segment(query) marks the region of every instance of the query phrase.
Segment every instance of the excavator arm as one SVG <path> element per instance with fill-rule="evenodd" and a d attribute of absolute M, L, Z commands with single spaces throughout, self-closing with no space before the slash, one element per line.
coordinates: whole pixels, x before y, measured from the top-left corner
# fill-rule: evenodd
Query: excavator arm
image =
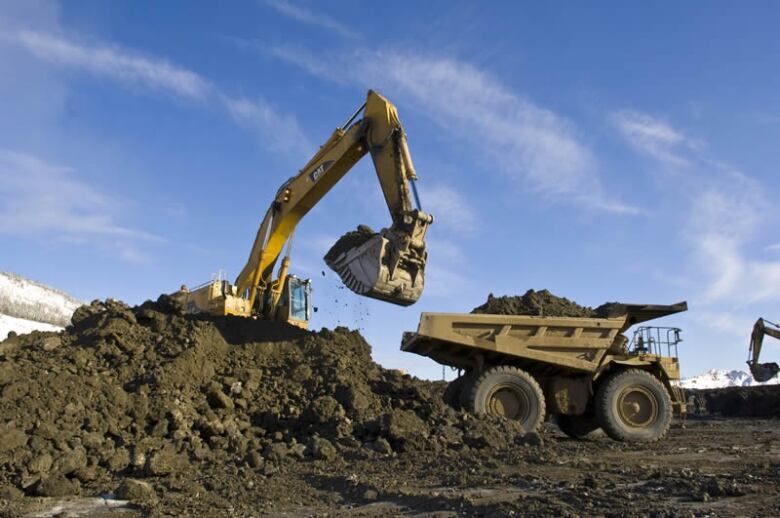
<path fill-rule="evenodd" d="M 776 362 L 766 363 L 759 363 L 763 339 L 765 335 L 780 339 L 780 326 L 763 318 L 759 318 L 756 322 L 752 330 L 749 350 L 750 357 L 747 363 L 753 376 L 756 381 L 763 382 L 767 381 L 776 376 L 780 371 L 780 367 Z"/>
<path fill-rule="evenodd" d="M 412 197 L 416 175 L 406 141 L 406 136 L 395 107 L 386 99 L 374 91 L 368 91 L 366 103 L 341 127 L 337 128 L 314 156 L 297 174 L 282 185 L 262 220 L 248 259 L 235 284 L 237 294 L 247 299 L 249 310 L 270 317 L 279 300 L 289 265 L 289 249 L 296 226 L 300 221 L 363 156 L 371 154 L 379 182 L 392 219 L 392 225 L 377 234 L 365 235 L 356 242 L 347 240 L 353 245 L 330 251 L 326 261 L 352 290 L 362 295 L 404 305 L 414 303 L 421 295 L 424 283 L 424 268 L 427 257 L 424 238 L 426 230 L 434 218 L 413 206 Z M 273 272 L 286 243 L 288 248 L 275 281 Z M 362 110 L 363 118 L 353 122 Z"/>

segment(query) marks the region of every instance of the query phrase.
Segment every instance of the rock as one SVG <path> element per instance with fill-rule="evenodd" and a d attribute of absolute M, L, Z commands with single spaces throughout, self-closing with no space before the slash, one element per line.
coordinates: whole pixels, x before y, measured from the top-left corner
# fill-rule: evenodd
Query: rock
<path fill-rule="evenodd" d="M 402 410 L 396 409 L 391 412 L 383 415 L 380 420 L 380 426 L 387 436 L 401 447 L 405 451 L 411 449 L 424 449 L 426 440 L 429 435 L 428 429 L 424 421 L 413 412 L 409 410 Z"/>
<path fill-rule="evenodd" d="M 220 389 L 218 388 L 211 388 L 208 393 L 208 401 L 212 408 L 219 409 L 233 409 L 235 406 L 233 400 Z"/>
<path fill-rule="evenodd" d="M 12 426 L 0 426 L 0 452 L 13 450 L 25 446 L 27 443 L 28 437 L 25 432 Z"/>
<path fill-rule="evenodd" d="M 373 501 L 377 500 L 378 496 L 378 492 L 376 490 L 372 489 L 367 489 L 363 492 L 362 496 L 363 500 L 369 501 Z"/>
<path fill-rule="evenodd" d="M 61 475 L 55 475 L 50 477 L 42 479 L 35 487 L 35 493 L 37 496 L 50 497 L 59 497 L 77 495 L 80 493 L 80 485 L 78 480 L 70 480 Z"/>
<path fill-rule="evenodd" d="M 251 451 L 247 457 L 247 463 L 253 468 L 257 469 L 263 466 L 265 462 L 263 456 L 256 451 Z"/>
<path fill-rule="evenodd" d="M 159 476 L 165 476 L 170 474 L 187 468 L 188 464 L 187 459 L 170 448 L 167 448 L 153 453 L 147 460 L 145 471 L 148 475 Z"/>
<path fill-rule="evenodd" d="M 124 448 L 118 448 L 108 460 L 107 463 L 107 467 L 113 471 L 116 472 L 122 471 L 127 468 L 130 463 L 130 454 L 128 450 Z"/>
<path fill-rule="evenodd" d="M 75 310 L 71 318 L 71 322 L 74 326 L 78 326 L 91 317 L 105 311 L 105 307 L 101 302 L 96 300 L 89 304 L 86 304 L 81 306 Z"/>
<path fill-rule="evenodd" d="M 373 441 L 370 445 L 373 450 L 380 454 L 387 455 L 393 453 L 393 450 L 389 442 L 385 439 L 380 437 Z"/>
<path fill-rule="evenodd" d="M 338 453 L 335 447 L 331 442 L 324 438 L 318 437 L 312 437 L 309 442 L 308 446 L 307 446 L 311 454 L 315 459 L 326 460 L 333 460 L 338 454 Z"/>
<path fill-rule="evenodd" d="M 51 455 L 47 453 L 43 453 L 33 458 L 28 464 L 28 470 L 33 473 L 44 474 L 48 473 L 52 466 L 54 461 Z"/>
<path fill-rule="evenodd" d="M 289 452 L 290 456 L 294 457 L 301 460 L 305 458 L 306 446 L 302 444 L 298 443 L 293 445 L 289 448 Z"/>
<path fill-rule="evenodd" d="M 310 424 L 325 424 L 336 418 L 344 415 L 344 410 L 340 403 L 334 398 L 330 396 L 322 396 L 312 401 L 302 414 L 302 419 Z"/>
<path fill-rule="evenodd" d="M 11 501 L 18 500 L 24 497 L 24 493 L 22 491 L 11 485 L 0 485 L 0 500 Z"/>
<path fill-rule="evenodd" d="M 516 442 L 517 444 L 521 445 L 538 446 L 542 446 L 544 443 L 542 436 L 537 432 L 529 432 L 521 435 L 517 437 Z"/>
<path fill-rule="evenodd" d="M 157 495 L 152 485 L 144 481 L 132 479 L 124 479 L 115 492 L 116 497 L 122 500 L 126 500 L 139 503 L 149 503 L 157 500 Z"/>
<path fill-rule="evenodd" d="M 59 348 L 62 344 L 60 335 L 52 335 L 42 338 L 36 345 L 44 351 L 48 352 Z"/>
<path fill-rule="evenodd" d="M 64 452 L 63 455 L 55 460 L 53 471 L 63 475 L 68 475 L 86 466 L 87 464 L 87 457 L 86 452 L 82 446 L 78 448 Z"/>
<path fill-rule="evenodd" d="M 286 444 L 281 442 L 278 442 L 267 445 L 264 449 L 263 452 L 263 457 L 271 461 L 281 461 L 287 458 L 290 452 Z"/>

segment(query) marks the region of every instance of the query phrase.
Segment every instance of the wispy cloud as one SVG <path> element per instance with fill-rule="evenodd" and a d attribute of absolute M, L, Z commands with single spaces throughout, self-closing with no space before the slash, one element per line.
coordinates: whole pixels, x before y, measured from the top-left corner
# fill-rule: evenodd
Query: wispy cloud
<path fill-rule="evenodd" d="M 478 220 L 474 210 L 469 202 L 456 190 L 450 186 L 433 184 L 435 185 L 426 185 L 424 191 L 420 193 L 423 210 L 432 214 L 436 217 L 436 223 L 444 225 L 450 230 L 462 234 L 473 233 L 477 228 Z"/>
<path fill-rule="evenodd" d="M 631 110 L 621 110 L 611 116 L 619 131 L 633 149 L 673 169 L 683 167 L 687 170 L 685 179 L 675 178 L 674 192 L 679 193 L 685 208 L 681 213 L 684 220 L 680 228 L 692 254 L 693 278 L 698 278 L 702 291 L 695 296 L 702 303 L 713 306 L 737 308 L 754 303 L 780 299 L 780 261 L 760 261 L 750 254 L 758 229 L 764 224 L 770 209 L 761 187 L 754 179 L 730 166 L 708 156 L 706 142 L 687 135 L 671 124 L 652 115 Z M 774 245 L 759 245 L 769 251 Z"/>
<path fill-rule="evenodd" d="M 359 34 L 337 20 L 327 15 L 320 12 L 315 12 L 302 6 L 293 4 L 284 0 L 265 0 L 266 4 L 278 12 L 290 18 L 300 22 L 327 30 L 346 38 L 354 39 L 359 38 Z"/>
<path fill-rule="evenodd" d="M 442 130 L 474 146 L 474 150 L 487 156 L 503 173 L 516 180 L 526 188 L 550 197 L 574 201 L 580 205 L 609 212 L 636 213 L 638 209 L 606 195 L 600 180 L 598 162 L 589 148 L 580 142 L 575 128 L 569 121 L 553 112 L 537 105 L 511 90 L 497 79 L 472 64 L 454 59 L 399 52 L 358 52 L 347 55 L 315 57 L 305 52 L 289 48 L 276 48 L 271 51 L 274 56 L 294 64 L 315 75 L 345 84 L 381 88 L 401 97 L 406 105 L 412 105 L 440 126 Z"/>
<path fill-rule="evenodd" d="M 61 67 L 82 71 L 97 76 L 106 77 L 127 88 L 163 92 L 188 100 L 206 103 L 224 110 L 234 121 L 258 135 L 258 141 L 265 147 L 278 151 L 297 153 L 309 151 L 311 147 L 295 117 L 280 112 L 263 99 L 236 98 L 222 92 L 210 81 L 195 72 L 175 65 L 161 58 L 141 55 L 133 51 L 103 44 L 85 44 L 76 42 L 51 34 L 25 30 L 17 32 L 15 41 L 37 58 Z"/>
<path fill-rule="evenodd" d="M 622 110 L 612 114 L 611 119 L 624 139 L 636 150 L 653 157 L 667 164 L 678 166 L 688 165 L 689 161 L 685 155 L 692 150 L 698 150 L 703 146 L 702 142 L 689 137 L 666 122 L 647 114 L 631 110 Z"/>
<path fill-rule="evenodd" d="M 780 251 L 780 243 L 774 243 L 776 244 L 772 244 L 766 247 L 766 250 L 771 251 Z"/>
<path fill-rule="evenodd" d="M 0 233 L 24 237 L 38 236 L 69 242 L 95 244 L 118 251 L 125 259 L 133 261 L 145 260 L 141 244 L 153 241 L 163 241 L 159 236 L 117 223 L 120 202 L 76 178 L 75 171 L 67 167 L 53 165 L 37 157 L 23 153 L 0 149 Z"/>
<path fill-rule="evenodd" d="M 305 153 L 311 150 L 312 146 L 294 116 L 289 114 L 283 114 L 273 108 L 269 104 L 259 100 L 252 100 L 244 98 L 238 98 L 222 97 L 222 101 L 231 117 L 239 124 L 246 127 L 258 135 L 268 148 L 279 151 L 294 152 L 301 152 Z"/>
<path fill-rule="evenodd" d="M 776 289 L 780 284 L 780 261 L 762 261 L 751 257 L 749 250 L 758 229 L 764 222 L 764 216 L 769 206 L 757 182 L 743 174 L 733 171 L 717 171 L 720 177 L 703 184 L 701 190 L 696 192 L 692 200 L 686 230 L 688 238 L 693 246 L 698 270 L 708 275 L 702 300 L 708 304 L 727 301 L 735 306 L 741 306 L 757 302 L 780 299 L 780 292 Z"/>
<path fill-rule="evenodd" d="M 30 31 L 19 31 L 17 40 L 37 58 L 64 66 L 81 69 L 97 75 L 103 75 L 126 84 L 167 91 L 180 96 L 196 99 L 204 99 L 210 94 L 212 87 L 210 83 L 194 72 L 175 66 L 161 59 L 134 54 L 122 49 L 103 46 L 90 46 L 82 45 L 48 34 Z"/>

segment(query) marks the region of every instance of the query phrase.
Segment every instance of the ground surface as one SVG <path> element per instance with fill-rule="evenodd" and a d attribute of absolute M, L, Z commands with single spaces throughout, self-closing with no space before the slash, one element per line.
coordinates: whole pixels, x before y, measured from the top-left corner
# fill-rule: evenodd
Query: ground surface
<path fill-rule="evenodd" d="M 189 473 L 157 480 L 146 479 L 157 489 L 158 500 L 151 505 L 111 510 L 104 505 L 85 514 L 91 516 L 140 515 L 257 516 L 382 516 L 393 515 L 440 516 L 476 515 L 487 516 L 567 516 L 600 514 L 610 516 L 780 516 L 780 420 L 705 418 L 689 418 L 686 423 L 676 422 L 667 438 L 657 443 L 637 445 L 620 444 L 603 437 L 580 442 L 563 437 L 551 423 L 545 426 L 543 446 L 521 446 L 505 452 L 452 452 L 445 454 L 424 453 L 380 455 L 368 450 L 332 462 L 312 461 L 282 463 L 276 472 L 265 475 L 255 470 L 212 465 L 194 477 Z M 53 507 L 52 499 L 25 498 L 6 503 L 5 515 L 37 514 Z"/>
<path fill-rule="evenodd" d="M 539 433 L 528 433 L 516 422 L 454 410 L 442 402 L 443 384 L 424 381 L 379 366 L 371 359 L 371 348 L 357 332 L 342 328 L 310 332 L 286 325 L 247 319 L 187 315 L 175 300 L 165 297 L 133 308 L 116 301 L 97 302 L 77 309 L 70 325 L 60 333 L 35 332 L 0 341 L 0 516 L 504 516 L 679 516 L 780 516 L 780 386 L 689 393 L 693 416 L 686 422 L 676 421 L 668 437 L 656 444 L 626 445 L 600 436 L 584 442 L 565 438 L 551 422 Z M 541 312 L 582 310 L 545 292 L 528 293 L 520 298 L 503 299 Z"/>

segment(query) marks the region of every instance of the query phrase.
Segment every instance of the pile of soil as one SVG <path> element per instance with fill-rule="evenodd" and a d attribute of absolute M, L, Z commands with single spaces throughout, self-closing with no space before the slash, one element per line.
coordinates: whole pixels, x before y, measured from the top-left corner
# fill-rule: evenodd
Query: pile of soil
<path fill-rule="evenodd" d="M 363 225 L 359 225 L 356 230 L 348 232 L 341 236 L 326 254 L 324 258 L 327 264 L 337 259 L 344 253 L 350 250 L 358 247 L 364 244 L 376 234 L 370 227 Z"/>
<path fill-rule="evenodd" d="M 21 491 L 28 495 L 48 496 L 137 490 L 119 485 L 122 479 L 189 477 L 216 469 L 246 470 L 268 478 L 290 463 L 311 462 L 327 465 L 355 456 L 410 455 L 423 451 L 439 454 L 488 448 L 500 450 L 540 440 L 537 434 L 526 435 L 514 421 L 475 417 L 456 412 L 441 401 L 435 385 L 379 366 L 371 359 L 371 349 L 359 333 L 345 328 L 309 332 L 284 324 L 233 317 L 187 316 L 179 304 L 165 296 L 134 308 L 115 301 L 96 302 L 78 309 L 64 333 L 36 333 L 12 337 L 0 344 L 0 491 Z"/>
<path fill-rule="evenodd" d="M 606 303 L 594 309 L 586 306 L 582 306 L 566 298 L 557 296 L 546 290 L 536 291 L 530 288 L 523 296 L 495 296 L 491 293 L 485 303 L 473 309 L 471 313 L 478 314 L 525 315 L 537 316 L 603 318 L 614 316 L 619 310 L 619 304 L 614 302 Z"/>
<path fill-rule="evenodd" d="M 780 417 L 780 385 L 765 385 L 750 387 L 730 387 L 718 389 L 694 390 L 685 390 L 691 408 L 688 410 L 697 415 L 716 415 L 730 417 Z"/>

